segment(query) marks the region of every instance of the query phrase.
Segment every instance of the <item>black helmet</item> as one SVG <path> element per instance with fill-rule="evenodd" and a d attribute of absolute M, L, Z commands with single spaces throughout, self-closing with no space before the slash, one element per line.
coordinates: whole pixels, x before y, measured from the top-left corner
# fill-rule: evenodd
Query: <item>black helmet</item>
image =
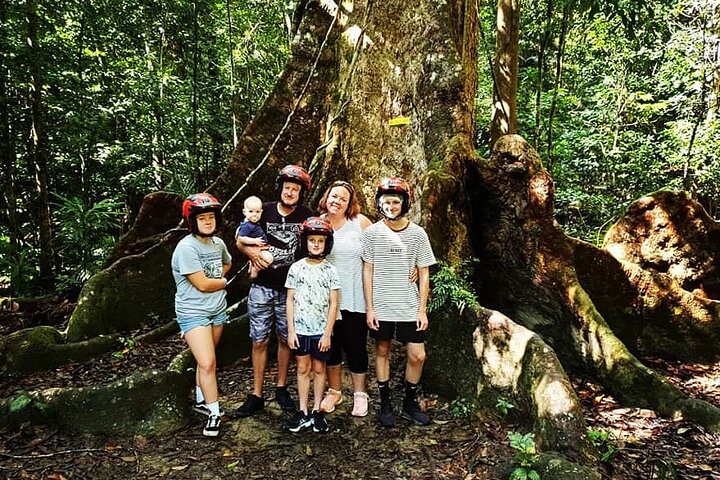
<path fill-rule="evenodd" d="M 323 258 L 329 254 L 332 250 L 334 241 L 333 239 L 334 231 L 330 222 L 320 217 L 310 217 L 305 220 L 301 226 L 299 234 L 299 249 L 298 247 L 299 259 L 308 256 L 311 258 Z M 308 250 L 307 243 L 307 237 L 311 235 L 324 235 L 326 239 L 324 250 L 321 255 L 311 255 Z"/>
<path fill-rule="evenodd" d="M 184 201 L 182 207 L 182 215 L 189 230 L 194 234 L 202 236 L 211 236 L 218 231 L 222 223 L 221 204 L 216 198 L 209 194 L 205 193 L 199 193 L 188 196 Z M 216 220 L 216 230 L 209 235 L 203 234 L 199 232 L 196 219 L 197 215 L 208 212 L 214 212 Z"/>

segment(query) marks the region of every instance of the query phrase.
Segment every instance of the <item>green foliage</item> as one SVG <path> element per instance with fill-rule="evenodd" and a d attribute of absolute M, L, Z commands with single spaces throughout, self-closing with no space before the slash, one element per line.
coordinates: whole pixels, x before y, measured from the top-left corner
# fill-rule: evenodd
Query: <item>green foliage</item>
<path fill-rule="evenodd" d="M 502 398 L 499 398 L 496 404 L 496 408 L 500 411 L 503 416 L 507 416 L 510 410 L 516 407 L 515 406 L 515 405 L 508 401 Z"/>
<path fill-rule="evenodd" d="M 469 281 L 471 270 L 472 260 L 466 261 L 450 265 L 445 262 L 439 262 L 439 269 L 431 275 L 432 295 L 429 301 L 428 308 L 428 312 L 435 312 L 448 305 L 455 307 L 462 312 L 465 307 L 477 303 L 473 288 Z"/>
<path fill-rule="evenodd" d="M 468 417 L 472 415 L 478 410 L 478 405 L 475 399 L 468 399 L 459 397 L 450 402 L 450 412 L 453 417 L 458 418 L 464 418 Z"/>
<path fill-rule="evenodd" d="M 716 215 L 720 204 L 720 160 L 717 145 L 720 138 L 720 123 L 717 119 L 718 90 L 712 84 L 713 53 L 718 47 L 718 39 L 707 34 L 718 29 L 717 2 L 700 3 L 687 0 L 654 0 L 640 4 L 622 1 L 569 3 L 541 1 L 522 4 L 518 103 L 519 133 L 535 145 L 556 184 L 556 216 L 566 233 L 599 244 L 607 228 L 620 217 L 630 203 L 644 194 L 664 188 L 680 188 L 693 191 L 711 215 Z M 493 31 L 492 7 L 482 13 L 484 32 Z M 490 105 L 488 89 L 480 89 L 479 105 Z M 559 56 L 562 60 L 561 78 L 556 77 Z M 481 130 L 490 119 L 482 116 L 478 121 Z M 487 61 L 483 58 L 478 66 L 485 69 Z M 481 116 L 489 110 L 480 108 Z"/>
<path fill-rule="evenodd" d="M 59 257 L 62 260 L 64 279 L 71 284 L 73 280 L 83 282 L 98 269 L 116 239 L 112 232 L 119 232 L 118 219 L 124 215 L 123 204 L 107 198 L 92 205 L 88 206 L 78 197 L 67 198 L 57 195 L 60 202 L 56 211 L 56 239 Z"/>
<path fill-rule="evenodd" d="M 540 476 L 537 471 L 532 468 L 533 464 L 537 461 L 538 456 L 536 452 L 533 433 L 528 433 L 524 435 L 517 432 L 509 432 L 508 435 L 510 445 L 516 452 L 514 460 L 518 465 L 510 475 L 509 480 L 540 480 Z"/>
<path fill-rule="evenodd" d="M 590 428 L 588 431 L 588 437 L 593 444 L 597 449 L 601 456 L 601 460 L 606 463 L 609 463 L 617 452 L 618 448 L 616 440 L 610 432 L 606 430 Z"/>
<path fill-rule="evenodd" d="M 120 337 L 120 341 L 123 347 L 122 349 L 114 352 L 112 354 L 113 357 L 120 359 L 124 358 L 126 354 L 127 354 L 136 348 L 137 344 L 132 338 Z"/>
<path fill-rule="evenodd" d="M 9 237 L 5 236 L 0 236 L 0 288 L 8 289 L 11 296 L 21 296 L 30 293 L 30 289 L 31 279 L 37 275 L 37 268 L 35 260 L 35 253 L 29 246 L 24 246 L 16 250 L 12 248 Z"/>
<path fill-rule="evenodd" d="M 25 392 L 21 392 L 11 400 L 10 404 L 9 409 L 11 413 L 21 410 L 27 406 L 32 402 L 32 398 Z"/>
<path fill-rule="evenodd" d="M 145 193 L 163 188 L 182 193 L 205 189 L 224 168 L 233 148 L 233 127 L 240 134 L 272 89 L 288 55 L 288 39 L 284 26 L 286 2 L 251 0 L 243 2 L 148 2 L 137 0 L 70 0 L 58 3 L 40 2 L 37 8 L 38 28 L 35 54 L 29 48 L 25 2 L 6 2 L 0 12 L 0 66 L 3 73 L 4 99 L 12 110 L 5 133 L 11 144 L 3 145 L 15 174 L 0 176 L 0 188 L 16 195 L 0 198 L 0 211 L 17 214 L 17 228 L 8 228 L 4 216 L 0 226 L 0 236 L 13 236 L 27 253 L 22 258 L 15 252 L 12 262 L 16 265 L 32 264 L 18 277 L 30 285 L 37 272 L 39 218 L 31 143 L 27 133 L 33 117 L 28 97 L 30 73 L 37 66 L 45 86 L 42 95 L 48 156 L 47 171 L 49 191 L 65 201 L 79 201 L 87 210 L 111 197 L 124 204 L 123 210 L 135 212 Z M 54 264 L 59 266 L 59 285 L 66 286 L 83 280 L 95 266 L 100 249 L 106 249 L 103 234 L 85 255 L 70 239 L 80 231 L 76 228 L 55 239 Z M 71 221 L 61 212 L 53 212 L 55 225 L 68 226 Z M 9 261 L 3 254 L 2 274 L 9 270 Z M 13 288 L 30 288 L 13 280 Z M 113 226 L 112 237 L 122 232 Z M 4 173 L 11 167 L 2 160 Z"/>

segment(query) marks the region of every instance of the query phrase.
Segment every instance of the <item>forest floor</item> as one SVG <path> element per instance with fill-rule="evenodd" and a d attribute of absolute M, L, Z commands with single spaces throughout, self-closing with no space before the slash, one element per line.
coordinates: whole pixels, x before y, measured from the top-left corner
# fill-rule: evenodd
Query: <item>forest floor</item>
<path fill-rule="evenodd" d="M 249 478 L 278 479 L 322 478 L 415 479 L 507 479 L 515 464 L 507 436 L 509 432 L 527 433 L 512 417 L 483 420 L 474 415 L 464 416 L 468 404 L 438 397 L 426 391 L 422 403 L 434 421 L 429 427 L 416 427 L 399 418 L 395 428 L 382 428 L 376 423 L 377 403 L 371 388 L 371 412 L 365 419 L 350 417 L 351 401 L 346 387 L 345 401 L 328 418 L 332 430 L 326 434 L 315 434 L 311 430 L 293 434 L 283 429 L 290 416 L 282 412 L 274 401 L 267 401 L 265 410 L 247 419 L 223 417 L 220 437 L 212 439 L 201 436 L 204 417 L 193 413 L 186 428 L 171 435 L 125 437 L 69 433 L 27 424 L 14 431 L 0 431 L 0 478 L 63 479 L 159 478 L 178 479 Z M 720 480 L 720 437 L 690 423 L 657 417 L 651 410 L 622 407 L 598 385 L 578 378 L 573 380 L 584 409 L 589 428 L 609 433 L 609 442 L 600 451 L 609 455 L 605 479 L 693 479 Z M 0 378 L 0 397 L 7 397 L 20 390 L 107 383 L 147 367 L 164 369 L 172 358 L 186 347 L 176 335 L 157 344 L 140 345 L 124 353 L 108 354 L 91 362 L 77 363 L 19 378 Z M 689 394 L 720 406 L 720 364 L 683 364 L 653 359 L 643 360 Z M 219 373 L 222 408 L 229 413 L 241 403 L 251 388 L 252 371 L 249 359 L 242 359 L 234 365 L 223 367 Z M 11 324 L 28 325 L 17 321 L 17 316 L 0 315 L 0 333 L 7 334 Z M 266 400 L 271 400 L 276 373 L 272 361 L 266 377 Z M 393 391 L 399 392 L 402 355 L 395 355 Z M 290 389 L 296 399 L 293 368 Z M 396 408 L 400 402 L 399 393 L 395 397 Z"/>

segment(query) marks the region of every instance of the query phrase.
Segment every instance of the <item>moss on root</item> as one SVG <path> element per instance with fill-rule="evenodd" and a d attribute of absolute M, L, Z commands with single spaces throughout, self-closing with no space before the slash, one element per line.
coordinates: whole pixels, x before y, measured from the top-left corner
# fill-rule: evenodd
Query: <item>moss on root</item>
<path fill-rule="evenodd" d="M 84 361 L 100 354 L 110 351 L 120 347 L 119 335 L 102 335 L 82 342 L 66 343 L 64 335 L 55 328 L 47 326 L 40 326 L 19 331 L 7 336 L 0 338 L 0 372 L 6 375 L 24 374 L 56 367 L 60 365 L 74 361 Z"/>

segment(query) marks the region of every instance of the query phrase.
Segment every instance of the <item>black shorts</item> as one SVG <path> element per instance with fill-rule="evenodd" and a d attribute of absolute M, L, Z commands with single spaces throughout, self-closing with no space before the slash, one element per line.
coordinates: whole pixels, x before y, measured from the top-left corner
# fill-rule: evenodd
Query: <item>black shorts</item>
<path fill-rule="evenodd" d="M 295 356 L 304 356 L 309 354 L 312 358 L 326 363 L 330 359 L 331 351 L 329 350 L 322 353 L 319 349 L 319 341 L 322 336 L 320 335 L 313 336 L 297 335 L 299 347 L 294 351 Z"/>
<path fill-rule="evenodd" d="M 379 330 L 369 330 L 370 337 L 376 340 L 392 340 L 393 338 L 402 343 L 424 343 L 425 339 L 425 331 L 417 331 L 417 322 L 403 322 L 379 321 Z"/>

